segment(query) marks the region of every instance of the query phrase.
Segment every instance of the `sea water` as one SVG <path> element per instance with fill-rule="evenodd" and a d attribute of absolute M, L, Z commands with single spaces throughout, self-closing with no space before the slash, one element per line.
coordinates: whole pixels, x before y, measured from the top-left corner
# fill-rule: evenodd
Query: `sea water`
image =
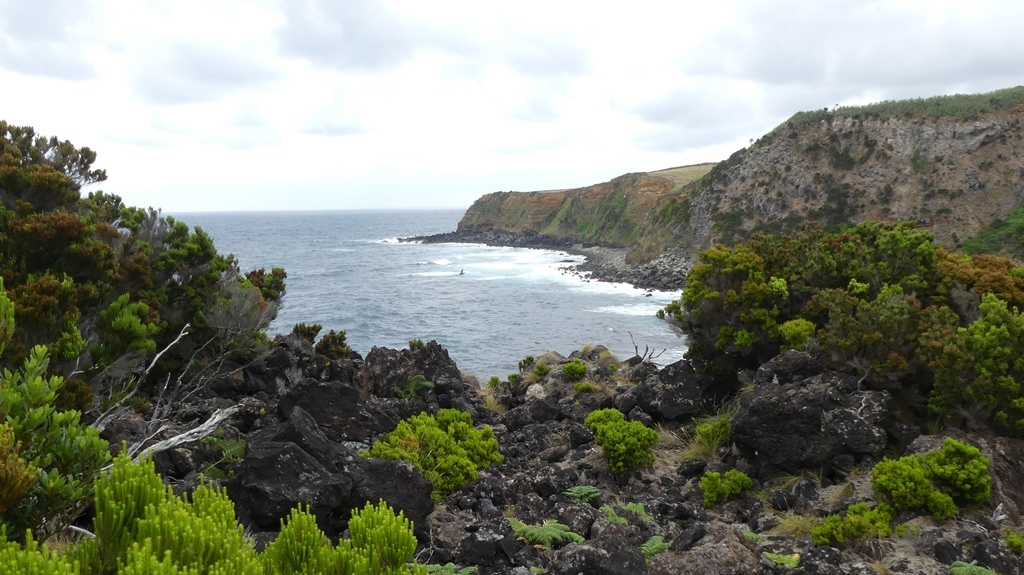
<path fill-rule="evenodd" d="M 416 211 L 366 211 L 191 213 L 174 214 L 177 219 L 208 232 L 220 253 L 234 253 L 241 269 L 285 267 L 288 277 L 284 302 L 269 330 L 272 335 L 290 332 L 296 322 L 323 324 L 323 330 L 345 330 L 350 347 L 364 355 L 374 346 L 403 348 L 413 339 L 439 341 L 464 373 L 472 373 L 484 381 L 494 374 L 504 379 L 525 356 L 554 351 L 566 355 L 588 344 L 604 344 L 622 360 L 648 348 L 661 353 L 656 361 L 662 365 L 682 358 L 686 343 L 670 325 L 655 317 L 655 312 L 680 294 L 676 292 L 646 292 L 627 285 L 584 280 L 564 272 L 584 259 L 562 251 L 482 246 L 477 244 L 427 244 L 398 242 L 398 238 L 454 231 L 465 210 L 420 210 Z"/>

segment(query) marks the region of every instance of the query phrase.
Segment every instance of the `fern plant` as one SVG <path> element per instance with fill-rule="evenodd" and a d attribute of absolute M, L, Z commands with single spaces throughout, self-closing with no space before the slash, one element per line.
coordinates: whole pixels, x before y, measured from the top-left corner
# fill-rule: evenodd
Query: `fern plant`
<path fill-rule="evenodd" d="M 630 512 L 647 522 L 654 522 L 653 518 L 646 510 L 643 504 L 631 502 L 624 505 L 625 510 Z"/>
<path fill-rule="evenodd" d="M 956 561 L 949 566 L 948 575 L 996 575 L 995 571 L 976 565 L 967 563 L 960 561 Z"/>
<path fill-rule="evenodd" d="M 619 524 L 623 525 L 628 524 L 628 521 L 617 514 L 617 512 L 611 507 L 606 505 L 600 507 L 598 510 L 604 513 L 608 520 L 612 523 Z"/>
<path fill-rule="evenodd" d="M 424 565 L 428 574 L 435 575 L 476 575 L 478 572 L 478 568 L 474 566 L 470 566 L 460 569 L 454 564 L 450 562 L 445 565 L 433 564 Z"/>
<path fill-rule="evenodd" d="M 650 538 L 640 546 L 640 550 L 647 562 L 656 555 L 670 548 L 671 544 L 665 541 L 661 535 L 655 535 Z"/>
<path fill-rule="evenodd" d="M 600 490 L 595 487 L 587 485 L 578 485 L 570 488 L 563 492 L 563 496 L 564 494 L 578 504 L 587 504 L 601 494 Z"/>
<path fill-rule="evenodd" d="M 585 541 L 583 537 L 571 531 L 569 527 L 553 519 L 546 520 L 540 525 L 529 525 L 521 522 L 511 516 L 508 520 L 517 536 L 528 543 L 549 549 L 556 543 L 570 542 L 581 543 Z"/>

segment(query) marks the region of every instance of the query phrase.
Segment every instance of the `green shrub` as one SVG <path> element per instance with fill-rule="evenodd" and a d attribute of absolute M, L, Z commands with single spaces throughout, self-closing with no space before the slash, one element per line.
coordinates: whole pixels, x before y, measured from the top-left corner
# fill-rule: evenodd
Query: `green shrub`
<path fill-rule="evenodd" d="M 0 523 L 15 540 L 23 539 L 26 530 L 31 529 L 40 540 L 45 540 L 69 524 L 92 495 L 92 482 L 96 474 L 110 459 L 106 441 L 100 438 L 98 430 L 81 424 L 81 414 L 76 411 L 60 411 L 53 408 L 57 393 L 63 384 L 63 377 L 43 377 L 50 363 L 45 346 L 36 346 L 31 352 L 22 369 L 17 372 L 6 370 L 0 376 L 0 422 L 5 420 L 13 434 L 12 445 L 17 446 L 17 456 L 29 466 L 39 470 L 38 476 L 23 496 L 12 502 L 0 518 Z"/>
<path fill-rule="evenodd" d="M 424 342 L 420 339 L 416 338 L 409 341 L 409 350 L 415 350 L 420 349 L 424 347 Z"/>
<path fill-rule="evenodd" d="M 654 460 L 652 450 L 659 440 L 657 432 L 636 421 L 627 422 L 621 412 L 613 408 L 593 411 L 585 420 L 585 425 L 594 432 L 596 443 L 602 447 L 602 454 L 610 471 L 614 473 L 623 473 L 634 468 L 653 464 Z"/>
<path fill-rule="evenodd" d="M 599 390 L 600 388 L 594 384 L 590 382 L 578 382 L 574 384 L 574 391 L 577 393 L 593 393 Z"/>
<path fill-rule="evenodd" d="M 520 360 L 518 364 L 520 371 L 524 371 L 531 365 L 535 362 L 534 356 L 529 355 L 523 358 L 525 359 Z"/>
<path fill-rule="evenodd" d="M 492 389 L 500 386 L 502 382 L 498 376 L 491 376 L 487 383 L 487 387 Z"/>
<path fill-rule="evenodd" d="M 909 509 L 927 507 L 936 519 L 946 519 L 954 517 L 959 511 L 955 499 L 968 502 L 981 502 L 988 499 L 991 488 L 991 479 L 988 473 L 989 461 L 978 449 L 950 438 L 946 438 L 942 448 L 930 451 L 923 456 L 911 455 L 895 460 L 886 459 L 876 464 L 872 471 L 872 483 L 877 490 L 887 496 L 896 509 Z"/>
<path fill-rule="evenodd" d="M 1018 531 L 1009 531 L 1004 534 L 1004 541 L 1010 551 L 1018 555 L 1024 552 L 1024 535 Z"/>
<path fill-rule="evenodd" d="M 345 331 L 336 331 L 332 329 L 319 340 L 314 348 L 316 352 L 327 357 L 332 360 L 336 360 L 348 357 L 352 353 L 352 349 L 347 344 Z"/>
<path fill-rule="evenodd" d="M 563 374 L 568 381 L 574 382 L 582 380 L 587 375 L 587 367 L 585 363 L 578 359 L 576 359 L 562 365 L 561 369 Z"/>
<path fill-rule="evenodd" d="M 752 480 L 744 473 L 734 469 L 727 471 L 724 477 L 718 472 L 708 472 L 702 478 L 700 483 L 703 494 L 704 505 L 709 508 L 731 497 L 739 494 L 753 486 Z"/>
<path fill-rule="evenodd" d="M 545 363 L 535 363 L 533 371 L 537 376 L 543 377 L 549 374 L 551 370 L 551 366 Z"/>
<path fill-rule="evenodd" d="M 991 489 L 991 478 L 989 474 L 990 461 L 975 447 L 948 437 L 944 441 L 942 448 L 930 451 L 924 455 L 924 464 L 928 471 L 929 477 L 936 488 L 954 498 L 977 503 L 986 501 L 989 497 Z"/>
<path fill-rule="evenodd" d="M 432 497 L 436 502 L 476 479 L 479 470 L 504 460 L 498 449 L 498 444 L 490 428 L 474 429 L 470 414 L 454 409 L 441 409 L 436 416 L 422 413 L 401 421 L 396 428 L 377 441 L 363 456 L 376 458 L 409 461 L 421 471 L 433 486 Z"/>
<path fill-rule="evenodd" d="M 690 439 L 686 448 L 683 453 L 683 457 L 687 459 L 697 459 L 710 462 L 717 459 L 719 448 L 730 444 L 731 438 L 731 426 L 728 416 L 724 415 L 712 417 L 701 423 L 697 424 L 694 436 Z"/>
<path fill-rule="evenodd" d="M 40 546 L 31 536 L 31 532 L 26 534 L 26 539 L 23 545 L 7 541 L 0 531 L 0 573 L 22 575 L 79 575 L 79 571 L 76 565 L 59 554 L 52 552 L 45 546 Z"/>
<path fill-rule="evenodd" d="M 292 333 L 312 345 L 323 326 L 320 324 L 312 324 L 298 323 L 293 326 Z"/>
<path fill-rule="evenodd" d="M 803 350 L 816 331 L 816 327 L 814 323 L 802 318 L 797 318 L 786 322 L 779 325 L 779 332 L 785 342 L 785 348 L 790 349 Z"/>
<path fill-rule="evenodd" d="M 509 521 L 515 533 L 528 543 L 551 549 L 554 544 L 566 541 L 580 543 L 586 541 L 583 537 L 571 531 L 569 527 L 560 523 L 554 519 L 546 520 L 540 525 L 527 525 L 510 516 Z"/>
<path fill-rule="evenodd" d="M 824 522 L 811 530 L 811 539 L 817 545 L 842 545 L 848 540 L 872 537 L 889 537 L 892 533 L 890 525 L 894 515 L 893 509 L 885 504 L 881 504 L 874 508 L 870 508 L 864 503 L 858 503 L 848 507 L 846 516 L 830 515 L 825 518 Z"/>

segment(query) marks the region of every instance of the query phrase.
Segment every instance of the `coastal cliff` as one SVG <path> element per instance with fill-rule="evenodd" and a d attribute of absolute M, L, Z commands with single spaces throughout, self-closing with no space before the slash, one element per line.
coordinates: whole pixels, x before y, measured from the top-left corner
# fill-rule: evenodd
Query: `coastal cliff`
<path fill-rule="evenodd" d="M 608 182 L 577 189 L 542 192 L 499 192 L 483 195 L 469 209 L 450 239 L 535 247 L 598 246 L 627 249 L 624 265 L 636 267 L 667 256 L 683 261 L 716 243 L 735 244 L 758 232 L 788 232 L 805 223 L 818 222 L 828 227 L 870 221 L 912 221 L 933 233 L 939 243 L 952 247 L 1024 257 L 1013 241 L 977 243 L 980 234 L 998 235 L 1024 201 L 1024 88 L 1015 88 L 974 96 L 953 96 L 798 113 L 769 133 L 722 162 L 656 172 L 626 174 Z"/>

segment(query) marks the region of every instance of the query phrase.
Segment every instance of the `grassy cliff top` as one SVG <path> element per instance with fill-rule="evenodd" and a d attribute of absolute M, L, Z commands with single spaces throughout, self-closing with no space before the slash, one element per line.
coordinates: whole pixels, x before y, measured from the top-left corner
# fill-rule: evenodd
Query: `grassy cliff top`
<path fill-rule="evenodd" d="M 980 94 L 960 94 L 901 100 L 889 100 L 861 106 L 842 106 L 832 110 L 827 109 L 799 112 L 793 115 L 783 126 L 797 128 L 810 124 L 815 124 L 828 117 L 868 117 L 919 116 L 932 118 L 951 117 L 960 120 L 968 120 L 989 112 L 1011 107 L 1024 102 L 1024 85 Z"/>

